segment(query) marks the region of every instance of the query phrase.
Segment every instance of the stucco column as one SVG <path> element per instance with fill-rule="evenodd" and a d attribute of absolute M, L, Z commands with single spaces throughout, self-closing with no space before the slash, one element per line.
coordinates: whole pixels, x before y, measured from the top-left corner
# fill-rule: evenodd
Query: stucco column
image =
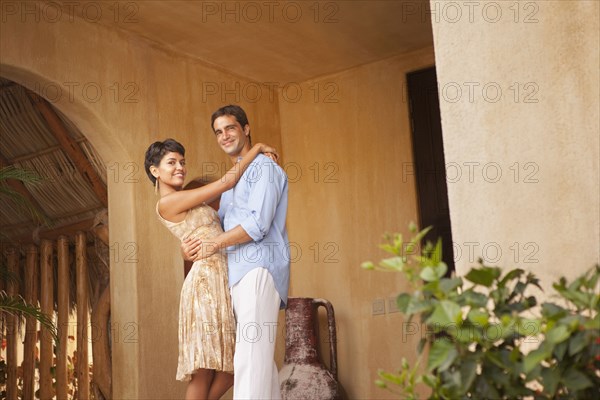
<path fill-rule="evenodd" d="M 480 256 L 492 264 L 509 268 L 517 266 L 536 273 L 549 295 L 552 281 L 563 275 L 572 278 L 598 263 L 600 254 L 599 143 L 599 3 L 595 1 L 471 2 L 430 1 L 430 16 L 433 26 L 451 217 L 457 271 L 464 275 Z"/>

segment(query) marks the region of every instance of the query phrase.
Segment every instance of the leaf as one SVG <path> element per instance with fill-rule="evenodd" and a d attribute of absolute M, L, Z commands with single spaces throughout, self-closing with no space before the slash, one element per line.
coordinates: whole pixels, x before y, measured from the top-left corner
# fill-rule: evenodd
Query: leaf
<path fill-rule="evenodd" d="M 477 398 L 482 399 L 500 399 L 501 397 L 497 390 L 490 383 L 486 378 L 481 375 L 477 377 L 475 384 L 475 390 L 471 393 L 476 394 Z"/>
<path fill-rule="evenodd" d="M 589 319 L 585 322 L 584 327 L 587 329 L 595 329 L 597 330 L 600 325 L 600 313 L 598 313 L 593 319 Z"/>
<path fill-rule="evenodd" d="M 401 249 L 403 244 L 403 235 L 399 233 L 395 234 L 394 233 L 393 239 L 390 240 L 393 242 L 394 249 Z"/>
<path fill-rule="evenodd" d="M 505 339 L 509 338 L 515 335 L 516 327 L 516 321 L 512 321 L 507 324 L 495 324 L 488 326 L 486 330 L 487 337 L 492 343 L 501 338 Z"/>
<path fill-rule="evenodd" d="M 437 385 L 436 379 L 434 376 L 427 374 L 425 375 L 423 375 L 423 382 L 428 386 L 432 388 L 435 388 Z"/>
<path fill-rule="evenodd" d="M 554 397 L 557 388 L 560 381 L 560 371 L 555 366 L 551 368 L 546 368 L 542 370 L 541 375 L 544 390 L 544 394 L 545 393 L 551 396 L 549 397 Z"/>
<path fill-rule="evenodd" d="M 454 302 L 446 300 L 443 300 L 436 304 L 433 312 L 431 316 L 427 319 L 426 323 L 435 327 L 440 327 L 442 328 L 458 324 L 462 321 L 462 315 L 461 310 L 459 305 Z"/>
<path fill-rule="evenodd" d="M 16 167 L 12 165 L 0 169 L 0 181 L 4 181 L 8 179 L 13 179 L 18 180 L 24 183 L 33 184 L 39 183 L 43 179 L 34 171 Z"/>
<path fill-rule="evenodd" d="M 411 242 L 418 243 L 422 240 L 433 227 L 434 226 L 428 226 L 415 235 L 411 240 Z"/>
<path fill-rule="evenodd" d="M 421 271 L 420 278 L 427 282 L 437 281 L 445 275 L 447 271 L 447 267 L 445 263 L 441 262 L 434 266 L 427 266 Z"/>
<path fill-rule="evenodd" d="M 12 283 L 16 285 L 19 285 L 21 281 L 20 275 L 19 274 L 8 269 L 9 268 L 5 265 L 1 265 L 3 266 L 0 266 L 0 281 L 4 281 L 6 286 L 7 283 Z"/>
<path fill-rule="evenodd" d="M 527 274 L 527 278 L 526 278 L 528 283 L 535 286 L 536 287 L 542 292 L 544 292 L 544 290 L 542 286 L 540 284 L 540 280 L 531 272 Z"/>
<path fill-rule="evenodd" d="M 565 355 L 568 348 L 568 342 L 562 342 L 555 346 L 553 351 L 554 357 L 558 360 L 556 361 L 560 362 L 563 360 L 564 356 Z"/>
<path fill-rule="evenodd" d="M 572 356 L 580 352 L 587 346 L 587 342 L 585 336 L 585 331 L 580 331 L 571 337 L 571 338 L 568 342 L 568 355 Z"/>
<path fill-rule="evenodd" d="M 421 338 L 418 343 L 417 346 L 417 350 L 418 354 L 421 354 L 425 347 L 427 343 L 427 341 L 425 338 Z"/>
<path fill-rule="evenodd" d="M 510 351 L 508 360 L 509 359 L 512 363 L 520 362 L 522 354 L 520 350 L 517 346 Z M 521 368 L 519 368 L 519 370 L 520 372 Z"/>
<path fill-rule="evenodd" d="M 480 327 L 484 327 L 488 325 L 489 317 L 489 316 L 488 312 L 479 310 L 477 309 L 471 309 L 467 315 L 467 319 L 473 323 L 475 325 Z"/>
<path fill-rule="evenodd" d="M 526 288 L 527 288 L 527 284 L 519 281 L 520 282 L 517 282 L 513 290 L 513 294 L 512 295 L 514 296 L 518 294 L 520 295 L 524 293 Z"/>
<path fill-rule="evenodd" d="M 436 273 L 440 279 L 444 277 L 446 274 L 448 270 L 447 264 L 442 261 L 441 261 L 437 263 L 437 264 L 434 268 L 436 272 Z"/>
<path fill-rule="evenodd" d="M 498 287 L 497 289 L 493 290 L 492 291 L 489 296 L 494 303 L 496 303 L 496 308 L 498 309 L 505 305 L 506 300 L 511 292 L 506 288 L 504 287 Z"/>
<path fill-rule="evenodd" d="M 549 346 L 545 346 L 543 345 L 538 348 L 532 351 L 525 356 L 523 362 L 523 372 L 527 374 L 528 373 L 544 360 L 549 357 L 552 353 L 552 348 Z"/>
<path fill-rule="evenodd" d="M 542 307 L 542 315 L 550 319 L 558 320 L 562 317 L 567 314 L 567 310 L 563 308 L 552 303 L 543 303 L 541 307 Z"/>
<path fill-rule="evenodd" d="M 430 311 L 433 306 L 430 301 L 423 300 L 417 299 L 419 298 L 412 297 L 406 309 L 405 313 L 408 315 Z"/>
<path fill-rule="evenodd" d="M 30 316 L 39 321 L 42 326 L 48 330 L 54 340 L 58 342 L 58 336 L 57 327 L 53 324 L 53 319 L 44 313 L 41 309 L 36 306 L 26 302 L 23 298 L 19 297 L 9 296 L 4 291 L 0 291 L 0 309 L 4 315 L 4 312 L 13 315 L 19 316 L 23 314 L 26 316 Z"/>
<path fill-rule="evenodd" d="M 408 228 L 411 233 L 415 233 L 417 230 L 417 225 L 413 222 L 415 221 L 410 221 L 408 227 Z"/>
<path fill-rule="evenodd" d="M 497 352 L 492 351 L 488 351 L 484 353 L 485 360 L 486 359 L 493 364 L 503 369 L 505 368 L 504 362 L 502 360 L 500 356 Z"/>
<path fill-rule="evenodd" d="M 407 308 L 412 298 L 412 296 L 407 293 L 401 293 L 401 294 L 397 296 L 396 301 L 398 308 L 401 312 L 406 313 Z"/>
<path fill-rule="evenodd" d="M 420 274 L 420 278 L 427 282 L 430 282 L 438 280 L 439 278 L 435 272 L 435 271 L 432 266 L 428 266 L 423 269 Z"/>
<path fill-rule="evenodd" d="M 520 269 L 513 269 L 505 275 L 505 277 L 499 282 L 498 286 L 505 286 L 507 282 L 516 278 L 519 278 L 524 272 L 524 270 Z"/>
<path fill-rule="evenodd" d="M 477 361 L 474 359 L 467 359 L 462 362 L 460 368 L 461 386 L 463 394 L 471 392 L 471 387 L 477 375 Z"/>
<path fill-rule="evenodd" d="M 536 306 L 537 304 L 537 298 L 536 300 L 535 296 L 528 296 L 525 300 L 526 308 L 524 309 L 529 309 Z"/>
<path fill-rule="evenodd" d="M 446 331 L 459 342 L 467 344 L 476 343 L 480 341 L 482 337 L 481 330 L 471 325 L 467 326 L 462 325 L 456 328 L 452 327 L 448 328 Z"/>
<path fill-rule="evenodd" d="M 486 308 L 489 298 L 483 294 L 476 292 L 471 289 L 465 291 L 458 297 L 457 301 L 461 302 L 461 304 L 475 308 Z"/>
<path fill-rule="evenodd" d="M 577 306 L 583 308 L 587 308 L 590 304 L 592 300 L 593 294 L 585 293 L 574 290 L 566 289 L 561 285 L 554 284 L 553 287 L 558 291 L 561 296 L 570 301 Z"/>
<path fill-rule="evenodd" d="M 52 222 L 44 213 L 44 212 L 32 203 L 29 199 L 18 192 L 2 185 L 0 185 L 0 195 L 3 199 L 3 202 L 10 202 L 14 205 L 18 212 L 24 215 L 28 215 L 37 223 L 43 225 L 50 226 Z"/>
<path fill-rule="evenodd" d="M 386 269 L 395 270 L 401 271 L 404 266 L 404 263 L 402 258 L 397 256 L 381 260 L 380 265 L 382 267 Z"/>
<path fill-rule="evenodd" d="M 385 251 L 391 254 L 396 254 L 396 250 L 392 245 L 388 244 L 382 244 L 378 246 L 381 247 L 379 248 Z"/>
<path fill-rule="evenodd" d="M 517 322 L 517 331 L 519 335 L 527 337 L 534 337 L 540 334 L 541 330 L 541 324 L 539 320 L 535 319 L 519 319 Z"/>
<path fill-rule="evenodd" d="M 376 380 L 375 383 L 376 386 L 383 389 L 387 388 L 387 386 L 385 382 L 381 380 Z"/>
<path fill-rule="evenodd" d="M 432 253 L 430 257 L 433 264 L 435 265 L 439 265 L 442 261 L 442 242 L 441 238 L 438 238 L 438 239 Z"/>
<path fill-rule="evenodd" d="M 565 325 L 558 325 L 546 332 L 546 340 L 550 343 L 556 344 L 561 342 L 565 340 L 570 336 L 570 332 Z"/>
<path fill-rule="evenodd" d="M 458 353 L 454 345 L 447 340 L 443 339 L 434 342 L 430 350 L 428 360 L 428 370 L 431 371 L 438 368 L 438 371 L 443 371 L 447 369 L 454 361 L 458 355 Z"/>
<path fill-rule="evenodd" d="M 594 273 L 592 273 L 590 278 L 586 280 L 587 282 L 587 287 L 591 289 L 595 288 L 597 284 L 600 277 L 600 270 L 599 266 L 596 266 L 596 269 Z"/>
<path fill-rule="evenodd" d="M 361 264 L 361 268 L 368 270 L 374 270 L 375 268 L 374 263 L 370 261 L 366 261 Z"/>
<path fill-rule="evenodd" d="M 378 370 L 378 375 L 383 379 L 389 382 L 393 383 L 397 385 L 401 385 L 403 382 L 402 377 L 398 375 L 380 370 L 379 372 Z"/>
<path fill-rule="evenodd" d="M 566 387 L 573 391 L 577 391 L 588 388 L 593 385 L 593 384 L 587 376 L 581 372 L 575 369 L 575 367 L 570 367 L 572 368 L 567 369 L 563 376 L 562 382 L 564 383 Z"/>
<path fill-rule="evenodd" d="M 443 398 L 454 399 L 459 398 L 462 391 L 460 371 L 454 369 L 441 372 L 442 380 L 441 394 Z"/>
<path fill-rule="evenodd" d="M 439 291 L 440 291 L 439 287 L 440 281 L 435 281 L 429 282 L 425 284 L 421 287 L 421 292 L 426 292 L 432 294 L 436 297 L 439 297 Z"/>
<path fill-rule="evenodd" d="M 43 225 L 49 226 L 53 223 L 45 214 L 45 213 L 20 193 L 7 186 L 6 180 L 11 179 L 20 181 L 27 185 L 35 185 L 44 180 L 37 172 L 17 167 L 12 165 L 0 169 L 0 197 L 4 197 L 5 201 L 11 200 L 20 213 L 27 214 L 36 222 Z"/>
<path fill-rule="evenodd" d="M 584 285 L 584 282 L 585 280 L 583 276 L 576 278 L 568 287 L 567 289 L 572 292 L 575 291 L 577 292 L 580 291 L 582 285 Z"/>
<path fill-rule="evenodd" d="M 460 278 L 444 278 L 439 281 L 439 289 L 446 294 L 447 294 L 453 291 L 462 285 L 462 279 Z"/>
<path fill-rule="evenodd" d="M 578 315 L 570 315 L 563 318 L 559 321 L 559 323 L 566 326 L 570 331 L 574 331 L 578 329 L 579 326 L 582 321 L 583 316 L 576 314 Z"/>
<path fill-rule="evenodd" d="M 498 268 L 483 267 L 479 269 L 473 269 L 464 277 L 468 280 L 472 282 L 486 287 L 490 287 L 494 281 L 498 276 L 499 272 Z"/>
<path fill-rule="evenodd" d="M 408 360 L 404 357 L 402 357 L 401 361 L 401 365 L 404 370 L 408 370 L 409 368 Z"/>

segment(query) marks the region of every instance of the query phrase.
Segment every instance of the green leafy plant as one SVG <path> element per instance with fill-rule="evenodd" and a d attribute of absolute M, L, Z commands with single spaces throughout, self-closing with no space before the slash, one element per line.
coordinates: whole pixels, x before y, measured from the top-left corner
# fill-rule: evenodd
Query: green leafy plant
<path fill-rule="evenodd" d="M 418 344 L 421 359 L 427 352 L 427 365 L 422 375 L 417 365 L 412 368 L 405 359 L 401 359 L 401 368 L 394 373 L 379 371 L 378 386 L 391 390 L 403 398 L 417 399 L 417 385 L 427 385 L 431 390 L 430 399 L 511 399 L 529 396 L 535 399 L 584 399 L 597 398 L 600 394 L 600 295 L 599 290 L 600 266 L 596 266 L 570 283 L 564 277 L 552 286 L 557 292 L 558 301 L 539 304 L 535 296 L 530 294 L 532 287 L 541 288 L 536 276 L 521 269 L 505 270 L 480 264 L 463 277 L 445 277 L 448 268 L 442 260 L 440 239 L 435 245 L 428 243 L 420 250 L 420 242 L 429 229 L 419 232 L 411 225 L 412 238 L 405 242 L 400 234 L 386 236 L 386 243 L 380 247 L 392 255 L 378 263 L 364 262 L 361 267 L 371 270 L 394 271 L 404 273 L 414 290 L 412 293 L 400 293 L 397 298 L 398 308 L 411 320 L 417 315 L 428 333 Z"/>
<path fill-rule="evenodd" d="M 23 183 L 34 184 L 39 183 L 42 179 L 38 174 L 32 171 L 12 166 L 0 168 L 0 197 L 5 201 L 11 201 L 20 207 L 19 210 L 30 215 L 36 222 L 43 223 L 49 222 L 43 213 L 30 203 L 28 199 L 18 192 L 12 189 L 8 184 L 9 180 L 15 180 Z M 0 311 L 2 311 L 1 324 L 3 334 L 5 327 L 5 315 L 15 315 L 20 319 L 25 316 L 31 316 L 38 320 L 42 325 L 48 329 L 55 340 L 58 340 L 57 329 L 52 319 L 44 314 L 37 305 L 27 303 L 21 296 L 10 296 L 4 291 L 0 291 Z M 6 282 L 18 282 L 19 278 L 14 274 L 10 273 L 3 261 L 0 266 L 0 279 Z"/>
<path fill-rule="evenodd" d="M 34 185 L 42 182 L 42 178 L 35 171 L 19 168 L 12 165 L 0 168 L 0 197 L 5 201 L 10 202 L 17 207 L 17 211 L 25 215 L 29 215 L 35 223 L 48 226 L 51 222 L 47 216 L 39 209 L 26 197 L 12 188 L 9 184 L 11 180 L 23 182 L 22 183 Z"/>
<path fill-rule="evenodd" d="M 38 307 L 28 303 L 20 296 L 9 296 L 4 291 L 0 291 L 0 310 L 4 313 L 17 316 L 18 318 L 22 318 L 25 316 L 30 316 L 36 319 L 42 326 L 48 330 L 54 340 L 58 342 L 57 328 L 52 318 L 47 315 Z"/>

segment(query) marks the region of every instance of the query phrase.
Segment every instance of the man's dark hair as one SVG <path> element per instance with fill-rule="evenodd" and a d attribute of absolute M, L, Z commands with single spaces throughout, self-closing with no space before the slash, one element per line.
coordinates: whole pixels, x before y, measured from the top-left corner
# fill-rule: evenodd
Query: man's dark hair
<path fill-rule="evenodd" d="M 185 149 L 183 145 L 176 141 L 172 139 L 167 139 L 161 142 L 159 141 L 152 143 L 148 148 L 145 154 L 145 160 L 144 164 L 145 170 L 153 185 L 154 183 L 155 185 L 156 179 L 150 171 L 150 167 L 153 166 L 158 167 L 162 159 L 166 153 L 171 152 L 178 153 L 185 157 Z"/>
<path fill-rule="evenodd" d="M 237 122 L 241 125 L 242 129 L 249 124 L 247 116 L 244 110 L 240 106 L 236 105 L 228 105 L 220 108 L 213 113 L 211 117 L 211 128 L 214 132 L 214 123 L 216 119 L 222 116 L 232 116 L 236 118 Z M 250 133 L 248 136 L 251 145 L 251 138 Z"/>

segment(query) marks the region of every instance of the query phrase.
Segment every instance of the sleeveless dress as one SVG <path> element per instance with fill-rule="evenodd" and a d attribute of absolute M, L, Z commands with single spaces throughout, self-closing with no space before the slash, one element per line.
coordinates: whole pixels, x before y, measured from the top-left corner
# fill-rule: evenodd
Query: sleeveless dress
<path fill-rule="evenodd" d="M 179 353 L 176 380 L 189 381 L 196 370 L 202 368 L 233 373 L 233 356 L 235 345 L 235 323 L 228 283 L 227 258 L 225 252 L 219 252 L 205 259 L 194 263 L 183 284 L 180 297 L 179 320 Z M 160 221 L 177 237 L 182 240 L 188 237 L 197 237 L 207 241 L 223 232 L 217 212 L 210 207 L 204 204 L 189 210 L 184 220 L 178 223 L 167 221 L 159 215 L 157 203 L 156 212 Z"/>

